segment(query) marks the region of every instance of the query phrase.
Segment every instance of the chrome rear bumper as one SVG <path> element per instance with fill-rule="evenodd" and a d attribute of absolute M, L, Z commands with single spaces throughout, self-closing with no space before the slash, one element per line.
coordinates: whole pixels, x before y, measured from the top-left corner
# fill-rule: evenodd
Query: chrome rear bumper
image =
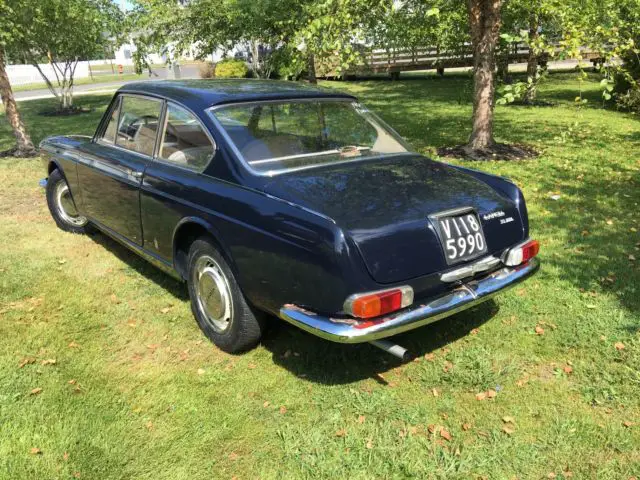
<path fill-rule="evenodd" d="M 350 318 L 333 318 L 320 315 L 293 305 L 285 305 L 280 310 L 280 317 L 298 327 L 322 338 L 341 343 L 356 343 L 367 342 L 395 335 L 431 323 L 469 308 L 489 299 L 496 294 L 523 281 L 535 273 L 539 268 L 539 261 L 535 257 L 527 263 L 516 267 L 504 267 L 478 280 L 473 280 L 462 284 L 454 290 L 431 300 L 403 310 L 398 313 L 367 321 Z"/>

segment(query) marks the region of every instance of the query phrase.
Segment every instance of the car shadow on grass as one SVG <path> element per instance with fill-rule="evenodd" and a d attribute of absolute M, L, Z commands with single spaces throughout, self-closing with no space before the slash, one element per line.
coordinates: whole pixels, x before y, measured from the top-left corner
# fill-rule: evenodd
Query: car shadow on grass
<path fill-rule="evenodd" d="M 139 274 L 152 281 L 180 301 L 189 301 L 188 291 L 185 284 L 179 281 L 157 268 L 147 261 L 121 244 L 105 234 L 98 232 L 92 235 L 93 241 L 104 248 Z"/>
<path fill-rule="evenodd" d="M 366 379 L 372 379 L 382 384 L 389 384 L 382 375 L 386 372 L 401 365 L 402 361 L 370 344 L 338 344 L 314 336 L 275 318 L 269 318 L 270 324 L 261 344 L 271 353 L 274 363 L 286 369 L 298 377 L 311 382 L 329 385 L 339 385 L 351 383 Z M 499 307 L 492 299 L 481 305 L 434 323 L 387 339 L 407 348 L 414 358 L 419 357 L 439 349 L 466 336 L 474 329 L 479 327 L 493 318 L 499 312 Z"/>
<path fill-rule="evenodd" d="M 314 336 L 295 327 L 275 317 L 269 317 L 267 330 L 262 341 L 262 346 L 272 353 L 274 363 L 288 370 L 298 377 L 316 383 L 331 385 L 347 384 L 361 380 L 370 378 L 384 385 L 388 382 L 380 375 L 402 364 L 401 360 L 367 343 L 350 345 L 334 343 Z M 492 299 L 481 305 L 429 325 L 389 338 L 393 342 L 407 348 L 413 357 L 421 357 L 467 335 L 474 329 L 487 322 L 497 314 L 498 306 Z M 107 235 L 98 232 L 92 235 L 93 241 L 108 251 L 136 272 L 150 280 L 180 301 L 189 301 L 186 286 L 157 268 Z"/>

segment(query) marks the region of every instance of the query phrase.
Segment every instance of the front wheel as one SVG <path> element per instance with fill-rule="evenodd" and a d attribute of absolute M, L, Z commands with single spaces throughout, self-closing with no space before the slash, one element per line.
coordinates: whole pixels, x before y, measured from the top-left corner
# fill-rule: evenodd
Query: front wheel
<path fill-rule="evenodd" d="M 241 291 L 230 268 L 211 240 L 202 236 L 191 244 L 188 260 L 188 275 L 187 279 L 192 311 L 200 328 L 211 341 L 222 350 L 231 353 L 236 353 L 250 349 L 259 342 L 263 329 L 263 316 L 249 305 Z"/>
<path fill-rule="evenodd" d="M 87 218 L 79 214 L 77 210 L 68 185 L 61 173 L 56 169 L 50 175 L 47 181 L 46 191 L 46 195 L 48 207 L 51 214 L 58 227 L 63 230 L 74 233 L 88 233 L 90 227 Z"/>

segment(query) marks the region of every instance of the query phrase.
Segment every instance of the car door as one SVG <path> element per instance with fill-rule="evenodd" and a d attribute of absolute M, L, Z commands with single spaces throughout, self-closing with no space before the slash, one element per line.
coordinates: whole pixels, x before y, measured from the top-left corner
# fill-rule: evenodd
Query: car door
<path fill-rule="evenodd" d="M 114 102 L 103 131 L 98 133 L 95 140 L 85 148 L 83 161 L 78 165 L 78 175 L 82 193 L 83 211 L 86 216 L 136 244 L 143 245 L 143 240 L 140 213 L 140 187 L 145 169 L 153 157 L 156 147 L 160 120 L 164 102 L 159 99 L 139 95 L 121 94 Z"/>
<path fill-rule="evenodd" d="M 173 235 L 180 220 L 194 214 L 194 206 L 207 194 L 202 192 L 203 181 L 208 182 L 216 181 L 211 178 L 203 179 L 202 173 L 208 166 L 215 154 L 215 143 L 209 131 L 193 113 L 178 105 L 168 101 L 157 152 L 153 160 L 146 169 L 141 190 L 141 208 L 145 250 L 167 261 L 171 261 L 173 253 Z"/>

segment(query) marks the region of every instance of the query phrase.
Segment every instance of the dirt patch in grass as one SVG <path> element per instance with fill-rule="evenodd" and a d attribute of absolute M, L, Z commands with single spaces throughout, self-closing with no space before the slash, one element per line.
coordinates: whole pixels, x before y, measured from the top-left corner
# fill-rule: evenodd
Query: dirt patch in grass
<path fill-rule="evenodd" d="M 476 161 L 488 161 L 493 160 L 510 161 L 514 161 L 532 159 L 539 156 L 539 152 L 530 146 L 522 144 L 511 144 L 495 143 L 492 147 L 485 149 L 473 149 L 466 145 L 459 145 L 451 147 L 441 147 L 437 149 L 438 155 L 442 157 Z"/>

